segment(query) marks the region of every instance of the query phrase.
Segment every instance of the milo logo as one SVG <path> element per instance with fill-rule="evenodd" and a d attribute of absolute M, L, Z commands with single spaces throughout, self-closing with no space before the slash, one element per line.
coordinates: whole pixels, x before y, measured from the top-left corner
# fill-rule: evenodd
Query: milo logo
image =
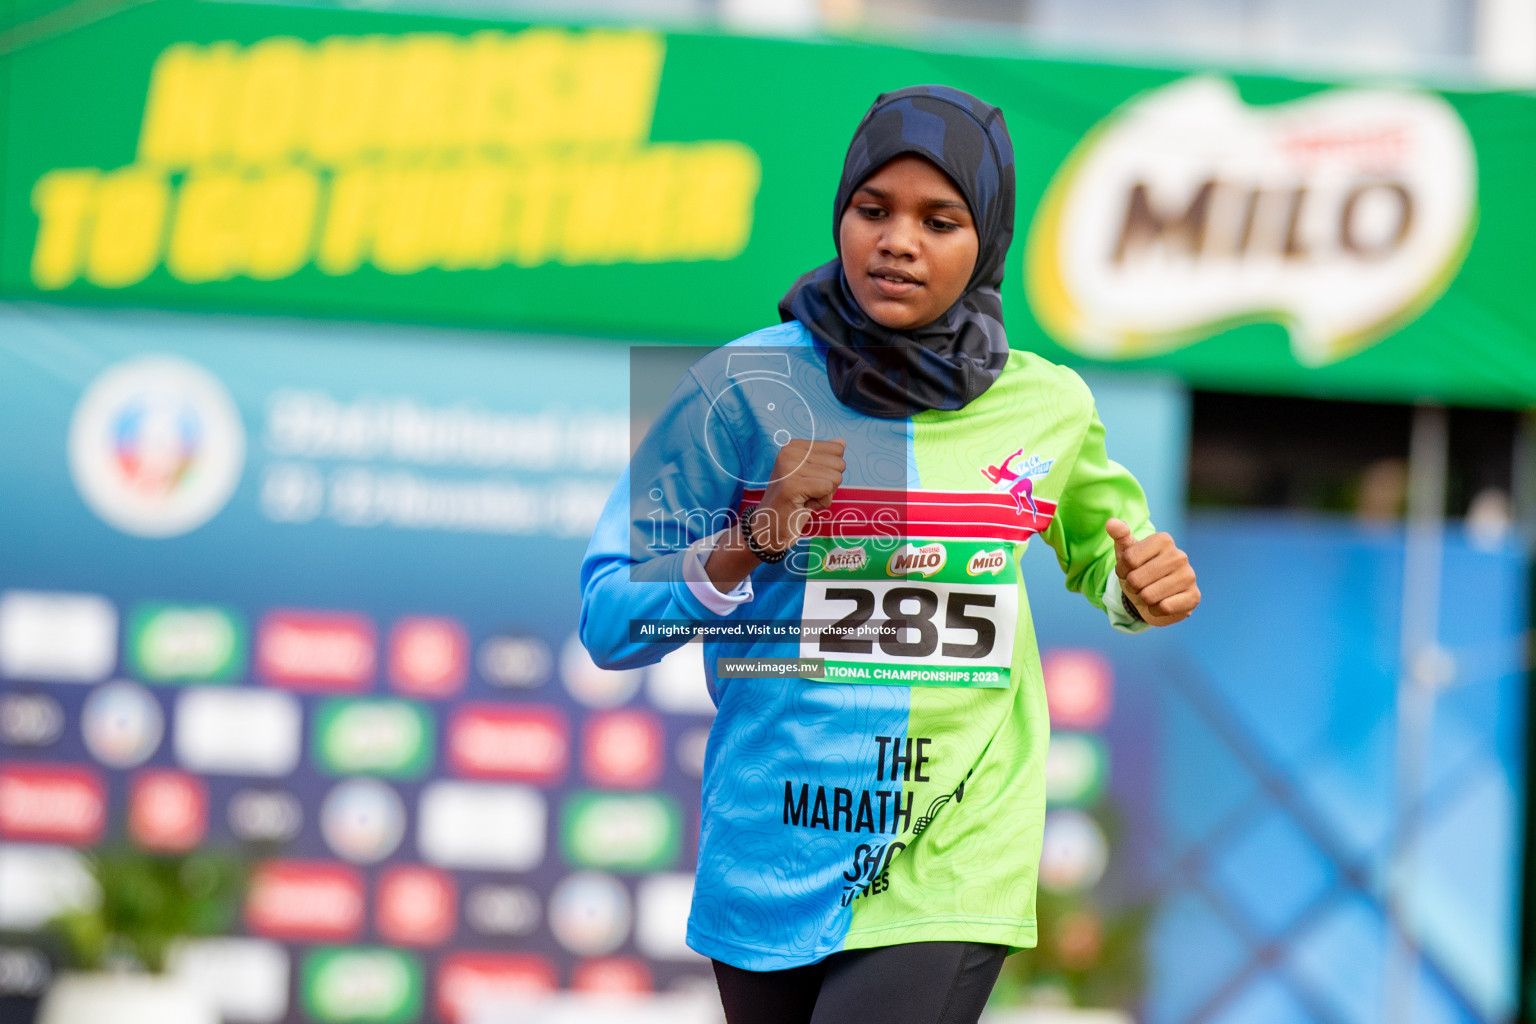
<path fill-rule="evenodd" d="M 1025 264 L 1031 306 L 1045 330 L 1068 349 L 1099 360 L 1126 360 L 1184 348 L 1242 322 L 1260 320 L 1285 326 L 1295 360 L 1305 366 L 1331 365 L 1387 337 L 1434 302 L 1459 271 L 1477 221 L 1478 174 L 1473 141 L 1457 108 L 1433 93 L 1395 88 L 1330 87 L 1284 103 L 1249 104 L 1228 78 L 1195 75 L 1138 95 L 1092 129 L 1058 171 L 1031 226 Z"/>
<path fill-rule="evenodd" d="M 967 566 L 967 573 L 973 576 L 980 575 L 984 573 L 996 575 L 1007 565 L 1007 556 L 1002 548 L 976 552 L 970 559 Z"/>
<path fill-rule="evenodd" d="M 904 576 L 916 574 L 928 577 L 942 569 L 947 559 L 947 551 L 943 544 L 935 542 L 918 547 L 908 543 L 891 555 L 887 568 L 888 576 Z"/>
<path fill-rule="evenodd" d="M 867 551 L 861 545 L 852 547 L 833 547 L 826 553 L 823 564 L 823 570 L 831 572 L 840 571 L 855 571 L 862 568 L 867 564 L 868 558 Z"/>

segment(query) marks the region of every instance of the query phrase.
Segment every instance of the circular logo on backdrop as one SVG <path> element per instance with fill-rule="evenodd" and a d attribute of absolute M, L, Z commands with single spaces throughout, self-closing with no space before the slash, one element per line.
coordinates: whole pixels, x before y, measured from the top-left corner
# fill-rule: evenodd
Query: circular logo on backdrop
<path fill-rule="evenodd" d="M 339 783 L 325 798 L 320 811 L 321 831 L 329 847 L 340 857 L 358 863 L 369 864 L 378 862 L 393 852 L 402 840 L 405 830 L 405 809 L 400 797 L 391 786 L 377 780 L 358 778 Z"/>
<path fill-rule="evenodd" d="M 640 669 L 606 670 L 595 665 L 576 633 L 572 633 L 562 649 L 559 658 L 560 673 L 569 693 L 583 705 L 593 708 L 605 708 L 616 707 L 629 701 L 638 690 L 643 674 Z"/>
<path fill-rule="evenodd" d="M 1104 874 L 1108 859 L 1108 845 L 1104 832 L 1092 818 L 1080 810 L 1056 810 L 1046 816 L 1038 876 L 1040 885 L 1053 893 L 1067 893 L 1080 891 L 1095 885 Z"/>
<path fill-rule="evenodd" d="M 548 924 L 556 939 L 571 952 L 584 956 L 604 955 L 618 948 L 628 936 L 632 915 L 628 891 L 616 877 L 598 872 L 581 872 L 567 877 L 558 884 L 550 896 L 548 908 Z"/>
<path fill-rule="evenodd" d="M 224 387 L 214 376 L 190 362 L 169 356 L 148 356 L 115 365 L 94 379 L 77 406 L 70 426 L 69 459 L 72 477 L 81 496 L 96 515 L 122 532 L 145 537 L 169 537 L 184 534 L 205 523 L 226 504 L 240 478 L 246 443 L 239 413 Z"/>
<path fill-rule="evenodd" d="M 163 736 L 164 718 L 160 704 L 145 688 L 131 682 L 117 681 L 98 687 L 87 699 L 82 710 L 81 729 L 85 745 L 94 757 L 110 767 L 127 768 L 142 764 L 158 747 Z"/>

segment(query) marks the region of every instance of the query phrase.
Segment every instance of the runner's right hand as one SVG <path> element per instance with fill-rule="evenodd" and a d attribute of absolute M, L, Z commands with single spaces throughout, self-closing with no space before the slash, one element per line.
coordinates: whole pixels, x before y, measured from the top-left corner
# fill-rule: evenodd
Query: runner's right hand
<path fill-rule="evenodd" d="M 844 459 L 845 442 L 841 439 L 818 441 L 793 438 L 780 449 L 760 507 L 764 510 L 754 521 L 757 542 L 769 551 L 782 551 L 792 546 L 809 527 L 813 513 L 830 507 L 846 467 Z"/>

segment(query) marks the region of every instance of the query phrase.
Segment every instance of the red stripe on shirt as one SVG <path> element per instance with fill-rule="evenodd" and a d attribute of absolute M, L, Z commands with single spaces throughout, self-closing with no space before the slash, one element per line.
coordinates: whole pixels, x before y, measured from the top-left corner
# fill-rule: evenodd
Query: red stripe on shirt
<path fill-rule="evenodd" d="M 1022 541 L 1050 526 L 1057 506 L 1054 502 L 1036 498 L 1034 512 L 1026 506 L 1022 510 L 1011 494 L 985 491 L 952 491 L 839 488 L 830 508 L 816 513 L 807 535 L 844 537 L 877 536 L 937 539 L 964 539 Z M 758 504 L 765 493 L 761 488 L 744 491 L 740 507 Z"/>

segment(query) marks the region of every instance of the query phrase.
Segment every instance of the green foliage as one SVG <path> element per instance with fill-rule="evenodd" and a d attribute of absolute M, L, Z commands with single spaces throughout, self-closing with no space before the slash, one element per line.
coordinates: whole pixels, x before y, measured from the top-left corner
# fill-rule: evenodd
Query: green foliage
<path fill-rule="evenodd" d="M 77 969 L 95 970 L 124 965 L 163 974 L 169 947 L 177 939 L 226 933 L 232 929 L 248 873 L 245 863 L 232 855 L 204 852 L 173 855 L 152 854 L 128 848 L 106 848 L 86 853 L 88 867 L 101 895 L 93 906 L 69 910 L 50 921 L 48 927 L 62 939 Z"/>

